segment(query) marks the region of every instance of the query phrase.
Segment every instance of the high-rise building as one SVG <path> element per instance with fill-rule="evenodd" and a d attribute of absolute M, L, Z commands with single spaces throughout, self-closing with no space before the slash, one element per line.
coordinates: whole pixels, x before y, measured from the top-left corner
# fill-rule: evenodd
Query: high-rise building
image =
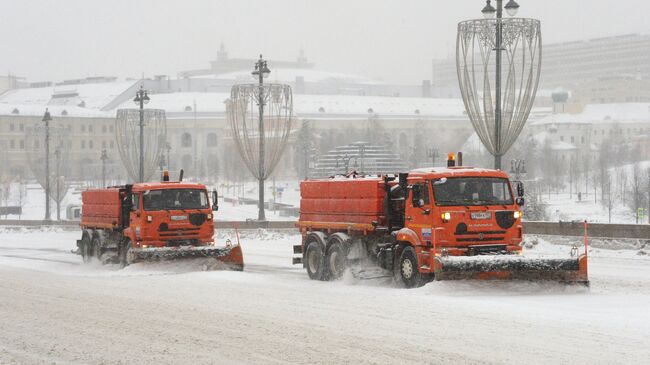
<path fill-rule="evenodd" d="M 542 46 L 542 66 L 539 89 L 552 89 L 560 87 L 572 90 L 579 89 L 583 83 L 590 83 L 605 77 L 650 79 L 650 34 L 630 34 L 624 35 L 558 43 L 550 43 Z M 432 60 L 432 86 L 438 90 L 445 90 L 459 96 L 456 66 L 454 59 Z"/>

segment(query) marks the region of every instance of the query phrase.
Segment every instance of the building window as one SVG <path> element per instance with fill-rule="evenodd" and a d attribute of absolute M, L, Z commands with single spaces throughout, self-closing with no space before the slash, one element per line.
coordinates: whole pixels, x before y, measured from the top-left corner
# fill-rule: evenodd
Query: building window
<path fill-rule="evenodd" d="M 91 140 L 89 140 L 88 143 L 90 149 L 93 149 L 94 147 L 94 142 Z"/>
<path fill-rule="evenodd" d="M 581 144 L 584 144 L 585 143 L 585 139 L 584 136 L 581 136 Z"/>
<path fill-rule="evenodd" d="M 574 143 L 575 141 L 575 140 L 574 136 L 571 136 L 571 143 Z"/>
<path fill-rule="evenodd" d="M 10 140 L 10 148 L 13 149 L 15 148 L 15 142 L 14 140 Z"/>
<path fill-rule="evenodd" d="M 19 145 L 20 145 L 20 149 L 24 149 L 25 147 L 25 145 L 24 140 L 20 140 Z"/>
<path fill-rule="evenodd" d="M 113 130 L 113 125 L 110 125 L 109 128 L 109 132 L 112 133 L 113 133 L 114 129 Z"/>
<path fill-rule="evenodd" d="M 85 140 L 82 140 L 81 143 L 81 148 L 84 149 L 86 148 L 86 144 Z"/>
<path fill-rule="evenodd" d="M 24 132 L 24 125 L 21 123 L 19 126 L 19 130 L 22 132 Z"/>
<path fill-rule="evenodd" d="M 114 141 L 110 141 L 110 148 L 113 149 L 114 147 Z"/>
<path fill-rule="evenodd" d="M 560 141 L 564 141 L 564 136 L 560 136 Z"/>
<path fill-rule="evenodd" d="M 14 131 L 15 127 L 16 126 L 12 123 L 11 122 L 9 130 L 12 132 Z"/>
<path fill-rule="evenodd" d="M 206 141 L 206 145 L 209 147 L 217 147 L 217 134 L 215 133 L 208 133 Z"/>
<path fill-rule="evenodd" d="M 102 125 L 102 133 L 106 133 L 107 132 L 107 128 L 106 125 Z"/>
<path fill-rule="evenodd" d="M 94 126 L 90 125 L 88 127 L 89 132 L 92 133 L 93 131 L 93 127 Z"/>
<path fill-rule="evenodd" d="M 85 125 L 81 125 L 81 132 L 85 132 L 86 130 L 86 129 Z"/>
<path fill-rule="evenodd" d="M 191 147 L 192 145 L 192 136 L 188 133 L 183 133 L 182 137 L 181 138 L 181 147 Z"/>

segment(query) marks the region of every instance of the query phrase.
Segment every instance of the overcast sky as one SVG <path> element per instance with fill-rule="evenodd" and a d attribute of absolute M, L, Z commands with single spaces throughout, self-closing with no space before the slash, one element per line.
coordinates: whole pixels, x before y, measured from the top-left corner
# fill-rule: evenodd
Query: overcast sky
<path fill-rule="evenodd" d="M 270 59 L 295 60 L 301 46 L 318 69 L 358 74 L 386 81 L 416 83 L 431 77 L 431 59 L 453 56 L 458 21 L 481 16 L 482 0 L 266 0 L 57 0 L 1 0 L 0 6 L 0 73 L 26 77 L 29 81 L 58 80 L 98 75 L 134 77 L 164 74 L 175 76 L 178 71 L 208 67 L 208 61 L 215 58 L 220 42 L 224 42 L 231 57 L 255 58 L 260 52 Z M 650 32 L 650 0 L 519 0 L 521 16 L 541 19 L 544 43 L 639 32 Z"/>

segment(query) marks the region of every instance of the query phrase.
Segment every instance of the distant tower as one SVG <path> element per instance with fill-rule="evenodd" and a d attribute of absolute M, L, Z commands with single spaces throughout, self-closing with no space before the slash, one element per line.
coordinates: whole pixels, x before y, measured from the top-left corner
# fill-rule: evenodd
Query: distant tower
<path fill-rule="evenodd" d="M 304 49 L 301 47 L 299 52 L 299 56 L 297 58 L 297 63 L 301 66 L 306 65 L 308 62 L 307 58 L 305 55 Z"/>
<path fill-rule="evenodd" d="M 226 51 L 225 46 L 223 42 L 221 42 L 220 45 L 219 50 L 217 53 L 217 61 L 224 61 L 228 59 L 228 52 Z"/>

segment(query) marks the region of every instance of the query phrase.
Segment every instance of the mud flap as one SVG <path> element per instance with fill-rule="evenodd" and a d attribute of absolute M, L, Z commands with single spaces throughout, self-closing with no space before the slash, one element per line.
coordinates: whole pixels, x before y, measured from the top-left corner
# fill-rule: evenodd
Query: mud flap
<path fill-rule="evenodd" d="M 589 286 L 587 267 L 587 255 L 582 255 L 574 259 L 536 259 L 517 256 L 485 256 L 463 257 L 436 257 L 434 261 L 434 280 L 515 280 L 538 281 L 554 281 L 566 283 L 577 283 Z"/>
<path fill-rule="evenodd" d="M 128 253 L 129 257 L 129 262 L 133 263 L 145 261 L 172 260 L 199 258 L 214 258 L 225 266 L 222 268 L 238 271 L 243 271 L 244 266 L 243 261 L 243 254 L 240 245 L 221 247 L 209 246 L 181 247 L 144 248 L 140 249 L 131 248 Z"/>

